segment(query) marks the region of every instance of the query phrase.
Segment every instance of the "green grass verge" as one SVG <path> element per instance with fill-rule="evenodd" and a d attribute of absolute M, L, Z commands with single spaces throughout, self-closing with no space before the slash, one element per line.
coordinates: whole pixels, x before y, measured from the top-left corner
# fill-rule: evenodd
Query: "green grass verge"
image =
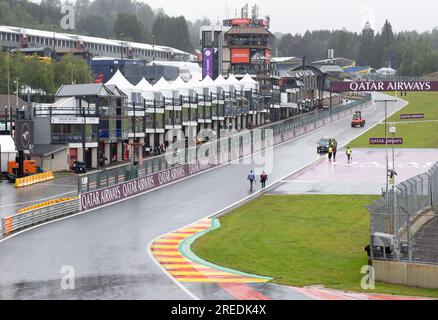
<path fill-rule="evenodd" d="M 275 283 L 297 286 L 322 285 L 330 288 L 353 291 L 361 291 L 360 282 L 363 276 L 360 272 L 361 268 L 367 264 L 367 257 L 364 248 L 369 242 L 369 215 L 364 206 L 374 200 L 377 196 L 335 196 L 306 195 L 302 196 L 263 196 L 221 218 L 221 228 L 210 233 L 193 243 L 192 249 L 198 256 L 213 263 L 241 271 L 273 277 Z M 376 283 L 376 290 L 368 292 L 403 295 L 438 297 L 438 290 L 431 290 Z"/>
<path fill-rule="evenodd" d="M 396 124 L 397 132 L 396 137 L 404 139 L 404 145 L 397 145 L 397 148 L 438 148 L 438 122 L 417 122 L 420 121 L 438 120 L 438 92 L 417 92 L 413 93 L 408 93 L 408 97 L 401 97 L 409 102 L 409 105 L 389 118 L 388 122 L 402 122 Z M 369 138 L 377 138 L 384 137 L 385 133 L 383 123 L 372 129 L 351 143 L 351 147 L 356 148 L 384 148 L 384 145 L 369 145 Z M 409 114 L 411 113 L 425 113 L 425 119 L 401 120 L 399 114 Z M 392 135 L 388 134 L 389 138 Z"/>

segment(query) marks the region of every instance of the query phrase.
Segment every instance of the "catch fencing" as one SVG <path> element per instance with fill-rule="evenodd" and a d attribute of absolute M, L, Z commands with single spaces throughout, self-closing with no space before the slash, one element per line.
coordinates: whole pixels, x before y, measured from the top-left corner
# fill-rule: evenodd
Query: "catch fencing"
<path fill-rule="evenodd" d="M 432 264 L 438 264 L 438 162 L 428 172 L 412 178 L 398 185 L 385 195 L 372 203 L 368 208 L 371 215 L 371 225 L 370 229 L 371 239 L 370 255 L 374 259 Z"/>
<path fill-rule="evenodd" d="M 169 156 L 163 155 L 145 159 L 137 164 L 129 164 L 112 169 L 90 174 L 78 179 L 78 194 L 86 193 L 105 188 L 136 179 L 141 178 L 178 167 L 202 161 L 206 156 L 203 150 L 210 150 L 208 157 L 229 153 L 229 161 L 233 161 L 253 153 L 260 151 L 257 147 L 265 142 L 267 130 L 272 130 L 274 146 L 278 144 L 305 134 L 352 114 L 371 105 L 371 94 L 365 94 L 361 99 L 346 104 L 335 106 L 331 109 L 320 110 L 301 115 L 272 124 L 265 125 L 258 131 L 253 130 L 233 131 L 221 130 L 221 139 L 212 138 L 210 142 L 195 147 L 185 148 L 185 143 L 172 154 L 172 159 L 178 159 L 177 163 L 168 163 Z M 196 137 L 192 137 L 192 145 L 196 144 Z M 215 150 L 215 154 L 211 154 L 211 150 Z"/>

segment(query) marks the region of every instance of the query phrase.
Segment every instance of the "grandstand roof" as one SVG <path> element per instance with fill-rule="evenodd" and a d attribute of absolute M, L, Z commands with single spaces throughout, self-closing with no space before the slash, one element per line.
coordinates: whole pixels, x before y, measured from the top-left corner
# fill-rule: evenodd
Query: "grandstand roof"
<path fill-rule="evenodd" d="M 177 54 L 192 54 L 174 48 L 165 46 L 153 45 L 142 43 L 103 38 L 75 34 L 61 33 L 57 32 L 25 28 L 2 25 L 0 28 L 0 32 L 12 33 L 19 34 L 26 34 L 31 36 L 35 36 L 51 38 L 55 37 L 55 38 L 59 40 L 80 41 L 87 42 L 96 43 L 104 45 L 119 46 L 132 46 L 136 48 L 150 50 L 154 50 L 164 52 L 169 52 Z"/>

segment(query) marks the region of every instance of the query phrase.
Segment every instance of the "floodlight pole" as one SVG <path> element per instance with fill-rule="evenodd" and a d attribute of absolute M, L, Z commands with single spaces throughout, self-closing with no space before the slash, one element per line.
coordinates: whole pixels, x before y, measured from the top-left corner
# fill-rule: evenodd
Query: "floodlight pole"
<path fill-rule="evenodd" d="M 379 103 L 383 102 L 385 106 L 385 121 L 384 119 L 385 127 L 385 139 L 386 161 L 386 173 L 385 171 L 386 179 L 385 201 L 385 213 L 387 216 L 387 222 L 386 231 L 388 235 L 390 232 L 390 219 L 388 211 L 389 211 L 389 174 L 388 176 L 389 170 L 389 159 L 388 142 L 387 135 L 388 137 L 388 132 L 387 128 L 388 124 L 387 121 L 388 115 L 387 106 L 388 102 L 393 102 L 397 103 L 398 101 L 399 100 L 389 99 L 385 99 L 381 100 L 375 100 L 375 103 Z"/>

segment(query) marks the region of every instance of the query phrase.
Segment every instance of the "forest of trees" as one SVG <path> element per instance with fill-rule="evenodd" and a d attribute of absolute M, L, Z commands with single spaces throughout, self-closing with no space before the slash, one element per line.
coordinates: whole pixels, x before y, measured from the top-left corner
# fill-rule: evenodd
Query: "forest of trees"
<path fill-rule="evenodd" d="M 307 57 L 309 62 L 326 58 L 328 49 L 334 49 L 336 56 L 354 59 L 358 65 L 378 68 L 390 66 L 398 71 L 402 75 L 423 75 L 438 71 L 438 29 L 434 29 L 430 32 L 419 33 L 415 31 L 395 33 L 389 21 L 386 21 L 381 30 L 377 32 L 371 28 L 370 24 L 366 25 L 360 34 L 344 30 L 330 31 L 326 30 L 308 31 L 303 35 L 297 34 L 290 34 L 278 35 L 276 44 L 279 56 L 288 56 Z"/>
<path fill-rule="evenodd" d="M 191 52 L 199 46 L 199 34 L 201 25 L 211 23 L 207 18 L 198 19 L 194 22 L 187 21 L 183 16 L 171 17 L 166 14 L 163 9 L 154 10 L 146 3 L 133 0 L 76 0 L 73 4 L 75 8 L 75 30 L 61 30 L 60 23 L 62 16 L 60 8 L 62 3 L 69 3 L 69 1 L 51 0 L 41 0 L 41 4 L 26 0 L 0 0 L 0 25 L 6 25 L 47 30 L 54 30 L 60 32 L 73 33 L 106 38 L 115 38 L 120 40 L 153 43 L 174 47 L 184 51 Z"/>

